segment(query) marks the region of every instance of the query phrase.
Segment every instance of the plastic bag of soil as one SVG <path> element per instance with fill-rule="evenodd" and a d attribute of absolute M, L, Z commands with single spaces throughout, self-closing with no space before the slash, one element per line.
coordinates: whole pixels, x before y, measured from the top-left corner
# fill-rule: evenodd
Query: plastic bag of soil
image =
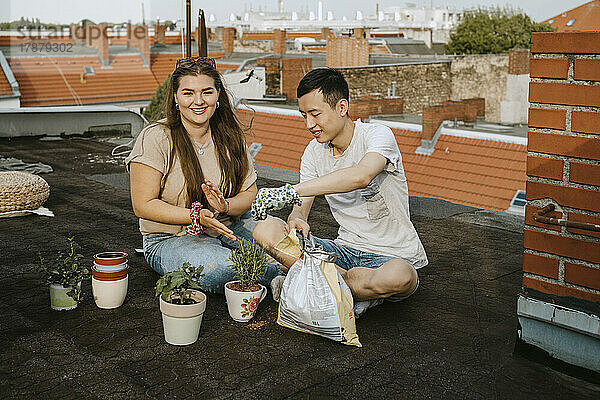
<path fill-rule="evenodd" d="M 303 332 L 322 336 L 348 345 L 361 346 L 356 330 L 352 296 L 351 292 L 334 265 L 336 255 L 324 251 L 320 245 L 315 243 L 311 234 L 305 239 L 302 234 L 293 230 L 275 247 L 280 251 L 298 259 L 289 270 L 283 285 L 280 297 L 277 324 Z"/>

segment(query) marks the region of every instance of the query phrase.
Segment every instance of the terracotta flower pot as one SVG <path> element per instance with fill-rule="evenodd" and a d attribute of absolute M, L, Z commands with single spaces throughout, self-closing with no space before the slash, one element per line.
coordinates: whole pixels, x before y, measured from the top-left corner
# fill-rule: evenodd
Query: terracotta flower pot
<path fill-rule="evenodd" d="M 115 281 L 120 280 L 128 276 L 128 268 L 123 269 L 123 270 L 112 272 L 104 272 L 98 271 L 94 268 L 92 268 L 92 274 L 95 279 L 101 281 Z"/>
<path fill-rule="evenodd" d="M 127 262 L 127 253 L 123 252 L 102 252 L 94 255 L 94 262 L 99 265 L 110 266 L 115 265 L 122 264 Z"/>
<path fill-rule="evenodd" d="M 207 303 L 207 298 L 205 294 L 197 290 L 190 289 L 191 297 L 197 303 L 183 305 L 168 303 L 159 295 L 160 309 L 162 313 L 163 325 L 165 339 L 167 343 L 175 345 L 187 345 L 195 343 L 197 341 L 204 311 L 205 311 Z"/>
<path fill-rule="evenodd" d="M 233 320 L 240 322 L 246 322 L 253 318 L 260 302 L 266 297 L 267 291 L 266 287 L 260 284 L 259 283 L 260 289 L 256 291 L 248 292 L 233 290 L 229 287 L 229 283 L 235 283 L 240 281 L 230 281 L 225 286 L 225 295 L 229 313 Z"/>

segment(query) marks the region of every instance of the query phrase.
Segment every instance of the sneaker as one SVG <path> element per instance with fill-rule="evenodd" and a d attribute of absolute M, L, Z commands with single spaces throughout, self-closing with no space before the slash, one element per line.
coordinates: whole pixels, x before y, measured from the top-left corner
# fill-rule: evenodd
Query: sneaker
<path fill-rule="evenodd" d="M 355 301 L 354 305 L 354 309 L 355 319 L 357 319 L 361 316 L 370 308 L 382 304 L 384 299 L 369 299 L 371 300 L 359 301 Z"/>
<path fill-rule="evenodd" d="M 279 302 L 282 288 L 285 279 L 285 275 L 279 275 L 272 279 L 270 286 L 272 292 L 272 296 L 274 301 Z"/>

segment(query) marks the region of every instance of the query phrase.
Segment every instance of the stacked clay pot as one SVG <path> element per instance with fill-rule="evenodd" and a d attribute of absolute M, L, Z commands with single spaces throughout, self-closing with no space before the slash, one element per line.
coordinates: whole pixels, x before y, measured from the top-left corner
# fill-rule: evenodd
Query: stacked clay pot
<path fill-rule="evenodd" d="M 94 264 L 92 268 L 92 290 L 95 303 L 99 308 L 106 309 L 111 309 L 119 307 L 124 301 L 127 292 L 128 284 L 128 274 L 127 253 L 121 252 L 103 252 L 94 255 Z"/>

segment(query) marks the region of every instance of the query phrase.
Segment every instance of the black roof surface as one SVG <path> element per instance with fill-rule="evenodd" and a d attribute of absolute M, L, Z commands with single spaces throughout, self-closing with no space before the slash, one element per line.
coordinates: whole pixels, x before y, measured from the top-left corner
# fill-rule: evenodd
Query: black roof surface
<path fill-rule="evenodd" d="M 286 398 L 464 399 L 599 399 L 600 387 L 525 358 L 515 347 L 517 333 L 516 300 L 521 290 L 522 222 L 517 217 L 425 198 L 411 198 L 412 219 L 426 249 L 431 264 L 419 271 L 421 285 L 416 295 L 401 303 L 386 303 L 370 310 L 356 322 L 363 348 L 348 347 L 326 339 L 283 328 L 275 323 L 277 307 L 269 296 L 260 306 L 255 319 L 246 325 L 230 319 L 223 295 L 210 295 L 198 342 L 190 346 L 174 347 L 164 341 L 160 311 L 152 288 L 158 276 L 134 250 L 141 246 L 141 237 L 131 207 L 122 157 L 110 157 L 111 144 L 81 137 L 44 142 L 35 138 L 0 139 L 0 154 L 30 162 L 41 162 L 53 166 L 54 173 L 40 175 L 49 182 L 52 191 L 46 205 L 56 217 L 29 216 L 0 219 L 0 343 L 0 398 L 105 399 L 137 398 L 262 399 Z M 73 234 L 88 258 L 103 250 L 120 250 L 129 253 L 129 290 L 125 303 L 115 310 L 101 310 L 94 305 L 89 281 L 84 284 L 85 300 L 74 311 L 58 312 L 50 310 L 47 286 L 34 274 L 38 251 L 50 258 Z M 317 198 L 309 221 L 316 235 L 335 238 L 337 227 L 323 198 Z M 259 186 L 282 185 L 278 181 L 260 179 Z"/>

